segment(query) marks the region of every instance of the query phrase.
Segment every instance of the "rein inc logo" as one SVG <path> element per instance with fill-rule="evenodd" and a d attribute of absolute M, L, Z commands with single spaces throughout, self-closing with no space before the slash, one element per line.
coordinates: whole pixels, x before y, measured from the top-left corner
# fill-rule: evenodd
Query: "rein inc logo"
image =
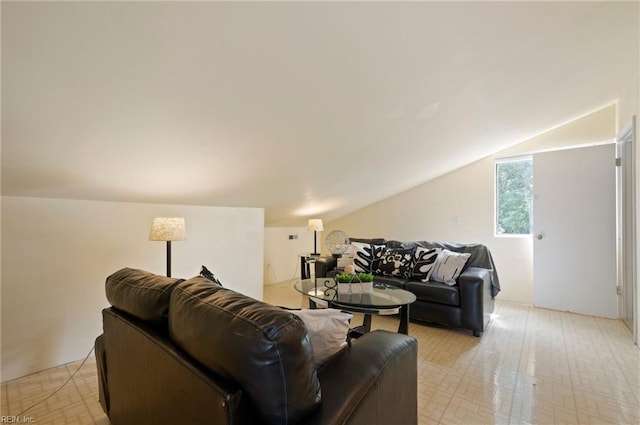
<path fill-rule="evenodd" d="M 6 416 L 2 415 L 4 416 L 0 416 L 0 424 L 15 424 L 26 423 L 24 424 L 36 423 L 36 421 L 33 417 L 25 416 Z"/>

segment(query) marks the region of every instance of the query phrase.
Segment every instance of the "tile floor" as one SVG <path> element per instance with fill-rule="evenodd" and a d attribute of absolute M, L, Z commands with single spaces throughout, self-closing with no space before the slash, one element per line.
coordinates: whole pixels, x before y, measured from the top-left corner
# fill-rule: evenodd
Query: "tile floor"
<path fill-rule="evenodd" d="M 632 344 L 630 332 L 620 321 L 546 310 L 499 300 L 492 323 L 481 338 L 475 338 L 466 332 L 411 323 L 409 333 L 419 340 L 418 377 L 418 407 L 420 424 L 640 424 L 640 349 Z M 52 397 L 23 414 L 37 424 L 110 424 L 98 403 L 95 361 L 92 356 L 66 386 Z M 77 370 L 81 362 L 74 362 L 2 384 L 0 394 L 0 415 L 18 415 L 27 407 L 51 394 Z M 265 301 L 278 305 L 293 307 L 306 306 L 306 300 L 292 290 L 290 282 L 266 286 Z M 393 317 L 374 317 L 373 328 L 397 330 L 398 319 Z"/>

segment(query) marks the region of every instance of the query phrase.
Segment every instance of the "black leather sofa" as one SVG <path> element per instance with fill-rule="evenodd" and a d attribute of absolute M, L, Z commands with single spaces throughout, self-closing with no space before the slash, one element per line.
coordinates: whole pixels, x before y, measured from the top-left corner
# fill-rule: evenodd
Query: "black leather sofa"
<path fill-rule="evenodd" d="M 95 344 L 101 405 L 113 425 L 267 424 L 417 424 L 417 341 L 412 337 L 380 330 L 371 332 L 355 341 L 318 369 L 304 322 L 287 310 L 266 304 L 215 284 L 201 277 L 186 280 L 169 278 L 134 269 L 123 269 L 106 278 L 107 298 L 112 306 L 103 310 L 103 334 L 98 337 Z"/>
<path fill-rule="evenodd" d="M 446 284 L 432 281 L 425 282 L 404 278 L 376 275 L 373 281 L 397 286 L 412 292 L 418 298 L 410 307 L 410 320 L 435 323 L 458 328 L 463 328 L 472 331 L 473 335 L 479 337 L 486 327 L 494 310 L 494 299 L 500 290 L 498 277 L 490 251 L 485 245 L 423 241 L 402 242 L 380 238 L 369 239 L 353 238 L 349 240 L 394 249 L 412 249 L 416 247 L 448 249 L 455 252 L 471 254 L 455 285 L 451 286 Z M 335 273 L 337 265 L 337 259 L 333 257 L 320 257 L 315 264 L 316 277 L 328 277 Z"/>

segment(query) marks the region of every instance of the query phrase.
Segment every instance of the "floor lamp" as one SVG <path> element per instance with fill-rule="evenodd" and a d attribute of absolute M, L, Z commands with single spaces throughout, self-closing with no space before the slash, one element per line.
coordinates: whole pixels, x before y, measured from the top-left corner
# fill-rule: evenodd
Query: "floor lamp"
<path fill-rule="evenodd" d="M 153 219 L 149 240 L 154 241 L 166 241 L 167 251 L 167 277 L 171 277 L 171 242 L 173 241 L 186 240 L 186 234 L 185 219 L 176 217 L 171 218 L 163 217 L 157 217 Z"/>
<path fill-rule="evenodd" d="M 314 231 L 314 251 L 311 255 L 315 256 L 319 256 L 319 253 L 317 251 L 317 232 L 319 231 L 323 231 L 323 224 L 322 219 L 310 219 L 308 220 L 307 229 L 310 231 Z"/>

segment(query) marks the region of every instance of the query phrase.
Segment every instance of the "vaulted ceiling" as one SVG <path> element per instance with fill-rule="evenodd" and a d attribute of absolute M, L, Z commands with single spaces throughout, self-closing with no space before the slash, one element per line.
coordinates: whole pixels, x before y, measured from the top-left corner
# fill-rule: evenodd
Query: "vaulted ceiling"
<path fill-rule="evenodd" d="M 9 2 L 1 2 L 2 35 L 2 195 L 201 205 L 264 207 L 268 226 L 301 226 L 308 217 L 335 218 L 426 181 L 615 101 L 638 72 L 639 3 L 585 2 Z"/>

